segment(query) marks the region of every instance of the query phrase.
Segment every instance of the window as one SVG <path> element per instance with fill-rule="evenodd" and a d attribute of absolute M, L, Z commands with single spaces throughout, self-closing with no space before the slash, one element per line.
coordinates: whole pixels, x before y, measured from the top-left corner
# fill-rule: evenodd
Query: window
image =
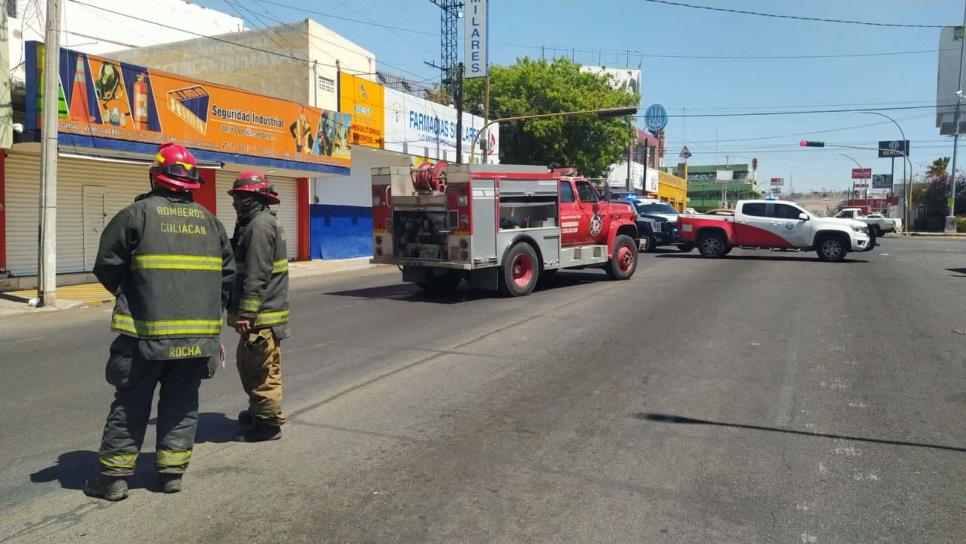
<path fill-rule="evenodd" d="M 581 182 L 577 182 L 577 189 L 579 197 L 582 202 L 597 202 L 599 199 L 598 195 L 589 182 L 583 181 Z"/>
<path fill-rule="evenodd" d="M 759 217 L 766 217 L 766 203 L 747 203 L 743 205 L 742 212 L 745 215 Z"/>
<path fill-rule="evenodd" d="M 773 209 L 773 217 L 784 219 L 799 219 L 799 215 L 804 212 L 796 207 L 791 205 L 776 203 Z"/>
<path fill-rule="evenodd" d="M 563 181 L 560 184 L 560 199 L 562 203 L 571 203 L 575 202 L 575 199 L 572 187 L 570 183 L 571 182 Z"/>
<path fill-rule="evenodd" d="M 677 210 L 668 204 L 661 202 L 663 203 L 636 204 L 636 208 L 639 214 L 661 214 L 676 215 L 678 214 Z"/>

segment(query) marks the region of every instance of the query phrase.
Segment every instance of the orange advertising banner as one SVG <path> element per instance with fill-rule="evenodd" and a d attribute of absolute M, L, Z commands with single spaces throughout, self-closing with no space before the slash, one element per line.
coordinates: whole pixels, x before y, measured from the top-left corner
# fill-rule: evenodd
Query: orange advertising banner
<path fill-rule="evenodd" d="M 158 71 L 100 57 L 62 49 L 60 62 L 59 137 L 61 144 L 87 148 L 152 153 L 161 142 L 177 142 L 193 150 L 199 159 L 283 168 L 312 172 L 347 174 L 351 164 L 350 143 L 351 115 L 322 109 Z M 43 43 L 27 42 L 27 129 L 39 134 L 43 84 Z"/>

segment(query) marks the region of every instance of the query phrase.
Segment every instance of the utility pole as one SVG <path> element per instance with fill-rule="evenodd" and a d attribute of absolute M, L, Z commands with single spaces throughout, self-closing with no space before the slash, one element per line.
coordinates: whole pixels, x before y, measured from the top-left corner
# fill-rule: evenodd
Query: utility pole
<path fill-rule="evenodd" d="M 59 42 L 61 7 L 60 0 L 47 0 L 44 58 L 44 81 L 42 141 L 42 165 L 40 199 L 40 228 L 38 260 L 38 306 L 54 306 L 56 302 L 56 241 L 57 195 L 58 127 L 59 70 L 60 49 Z"/>
<path fill-rule="evenodd" d="M 456 154 L 456 163 L 461 165 L 462 161 L 463 139 L 463 75 L 464 67 L 463 63 L 459 63 L 456 67 L 455 98 L 456 99 L 457 119 Z"/>
<path fill-rule="evenodd" d="M 963 96 L 962 82 L 963 76 L 963 72 L 964 52 L 966 52 L 966 35 L 962 38 L 961 45 L 958 79 L 958 89 L 956 92 L 956 104 L 954 118 L 955 129 L 954 136 L 954 148 L 951 162 L 950 185 L 948 200 L 948 214 L 945 221 L 945 232 L 956 232 L 955 209 L 956 175 L 956 169 L 961 112 L 961 104 Z M 964 2 L 963 29 L 966 34 L 966 2 Z"/>

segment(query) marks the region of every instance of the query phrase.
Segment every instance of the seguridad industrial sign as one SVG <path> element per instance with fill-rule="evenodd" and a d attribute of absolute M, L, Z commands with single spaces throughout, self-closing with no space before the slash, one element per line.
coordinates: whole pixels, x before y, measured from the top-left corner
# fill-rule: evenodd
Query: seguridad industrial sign
<path fill-rule="evenodd" d="M 77 148 L 153 154 L 160 142 L 175 142 L 190 148 L 200 160 L 237 163 L 323 173 L 347 174 L 351 163 L 349 133 L 351 116 L 176 75 L 62 48 L 60 60 L 58 134 L 60 143 Z M 25 132 L 40 140 L 44 46 L 37 42 L 26 42 L 26 115 Z"/>

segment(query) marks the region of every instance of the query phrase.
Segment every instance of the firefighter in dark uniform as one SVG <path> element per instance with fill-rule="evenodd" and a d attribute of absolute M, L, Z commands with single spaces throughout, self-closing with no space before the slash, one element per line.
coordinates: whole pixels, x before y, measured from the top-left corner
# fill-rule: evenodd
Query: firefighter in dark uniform
<path fill-rule="evenodd" d="M 289 337 L 288 268 L 285 233 L 269 206 L 280 203 L 277 193 L 262 173 L 250 171 L 241 173 L 230 191 L 237 217 L 232 243 L 238 268 L 228 308 L 229 322 L 241 336 L 237 349 L 237 365 L 243 387 L 249 398 L 249 408 L 239 413 L 239 423 L 244 427 L 235 437 L 236 441 L 255 442 L 279 439 L 285 419 L 282 409 L 281 340 Z"/>
<path fill-rule="evenodd" d="M 152 190 L 118 213 L 103 231 L 93 272 L 105 288 L 116 296 L 111 329 L 120 334 L 112 343 L 105 377 L 116 389 L 99 449 L 100 475 L 96 480 L 89 480 L 84 491 L 89 495 L 117 502 L 127 497 L 127 478 L 131 476 L 145 435 L 155 388 L 161 384 L 158 404 L 156 468 L 165 494 L 181 491 L 181 478 L 191 458 L 197 424 L 198 396 L 201 379 L 213 376 L 217 356 L 221 353 L 219 338 L 222 318 L 236 271 L 233 255 L 224 227 L 209 211 L 194 202 L 190 191 L 201 187 L 195 157 L 179 144 L 162 144 L 148 173 Z"/>

